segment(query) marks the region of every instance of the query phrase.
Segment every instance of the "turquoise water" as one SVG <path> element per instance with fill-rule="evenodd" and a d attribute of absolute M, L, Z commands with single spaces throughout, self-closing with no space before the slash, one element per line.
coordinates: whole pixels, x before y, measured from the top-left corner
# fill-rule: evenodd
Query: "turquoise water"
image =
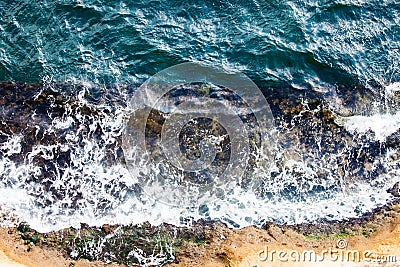
<path fill-rule="evenodd" d="M 8 1 L 0 0 L 0 80 L 32 82 L 53 81 L 86 81 L 96 83 L 142 83 L 150 76 L 167 67 L 184 62 L 202 61 L 220 67 L 244 72 L 260 86 L 281 86 L 292 85 L 298 88 L 316 88 L 339 84 L 378 87 L 400 80 L 399 62 L 400 54 L 400 2 L 396 0 L 374 1 L 370 0 L 300 1 L 192 1 L 163 0 L 159 1 L 48 1 Z"/>

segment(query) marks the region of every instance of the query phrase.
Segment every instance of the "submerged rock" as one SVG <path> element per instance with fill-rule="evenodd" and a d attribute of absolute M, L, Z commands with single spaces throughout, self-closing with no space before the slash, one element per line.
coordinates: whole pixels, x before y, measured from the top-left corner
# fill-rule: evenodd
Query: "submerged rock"
<path fill-rule="evenodd" d="M 118 86 L 107 88 L 103 96 L 97 96 L 88 89 L 79 89 L 74 93 L 63 93 L 67 85 L 46 86 L 14 83 L 0 83 L 1 104 L 0 149 L 0 159 L 4 161 L 5 168 L 1 175 L 2 187 L 23 190 L 33 199 L 35 212 L 41 211 L 39 220 L 46 223 L 59 223 L 58 218 L 85 218 L 85 212 L 90 212 L 89 218 L 99 218 L 109 212 L 115 212 L 120 204 L 133 197 L 141 198 L 143 192 L 140 183 L 132 183 L 131 177 L 126 177 L 121 137 L 125 110 L 129 97 L 128 88 L 125 97 L 118 93 Z M 377 192 L 389 192 L 394 197 L 400 197 L 393 186 L 400 166 L 398 132 L 388 137 L 384 143 L 375 140 L 369 133 L 357 134 L 349 132 L 339 123 L 340 115 L 332 111 L 327 103 L 320 96 L 288 88 L 264 88 L 263 91 L 270 105 L 275 120 L 277 152 L 273 162 L 265 162 L 254 157 L 250 158 L 246 175 L 237 186 L 254 193 L 256 199 L 277 205 L 283 201 L 295 204 L 311 199 L 315 202 L 329 200 L 338 193 L 359 194 L 358 184 L 367 184 Z M 188 124 L 180 136 L 181 148 L 186 156 L 193 159 L 199 157 L 198 143 L 204 138 L 211 135 L 221 136 L 225 134 L 221 126 L 210 120 L 198 120 L 199 124 Z M 146 144 L 154 157 L 162 157 L 158 144 L 167 112 L 153 109 L 146 123 Z M 229 161 L 229 138 L 220 142 L 219 152 L 214 163 L 216 169 L 225 167 Z M 303 216 L 301 220 L 314 222 L 321 216 L 330 221 L 339 220 L 341 211 L 320 207 L 324 214 L 317 212 L 311 217 Z M 261 225 L 266 221 L 285 222 L 293 223 L 292 218 L 280 216 L 265 218 L 246 216 L 246 224 Z M 216 208 L 211 205 L 203 206 L 193 209 L 196 214 L 210 221 L 214 219 L 212 215 Z M 352 207 L 351 213 L 361 217 L 370 208 L 354 203 L 342 203 Z M 242 227 L 234 219 L 224 217 L 219 219 L 234 227 Z M 247 203 L 236 202 L 237 209 L 248 210 Z M 107 226 L 100 230 L 107 236 L 114 230 Z M 242 119 L 254 126 L 253 116 L 249 115 Z M 388 204 L 370 197 L 375 206 Z M 184 101 L 185 95 L 169 96 L 178 101 Z M 253 135 L 252 149 L 257 149 L 257 136 Z M 212 90 L 202 89 L 201 94 L 211 94 Z M 210 131 L 201 131 L 201 123 Z M 196 177 L 187 176 L 193 181 Z"/>
<path fill-rule="evenodd" d="M 387 192 L 392 194 L 392 195 L 396 197 L 400 197 L 400 183 L 398 182 L 396 182 L 393 186 L 393 187 L 387 190 Z"/>

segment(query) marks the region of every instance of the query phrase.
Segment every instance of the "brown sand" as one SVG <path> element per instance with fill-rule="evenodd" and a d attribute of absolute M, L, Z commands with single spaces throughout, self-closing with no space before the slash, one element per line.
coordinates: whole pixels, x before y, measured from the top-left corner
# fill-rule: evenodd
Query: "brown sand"
<path fill-rule="evenodd" d="M 3 251 L 0 251 L 0 266 L 5 267 L 23 267 L 25 266 L 9 259 Z"/>
<path fill-rule="evenodd" d="M 188 245 L 185 253 L 194 253 L 198 257 L 194 258 L 189 255 L 179 255 L 179 264 L 171 264 L 171 266 L 211 266 L 215 267 L 219 266 L 223 267 L 228 266 L 249 267 L 256 266 L 258 267 L 265 266 L 372 266 L 370 262 L 362 260 L 354 262 L 353 257 L 349 255 L 349 261 L 346 261 L 347 256 L 343 257 L 344 261 L 340 261 L 341 250 L 337 248 L 337 243 L 340 238 L 328 238 L 320 240 L 310 240 L 295 231 L 288 230 L 283 234 L 280 228 L 272 225 L 267 236 L 266 231 L 252 227 L 234 231 L 221 228 L 220 233 L 221 237 L 215 237 L 210 244 L 201 249 L 197 246 L 193 244 Z M 372 237 L 356 236 L 351 236 L 343 238 L 347 243 L 347 247 L 343 250 L 346 256 L 349 251 L 358 251 L 361 255 L 366 251 L 371 251 L 369 260 L 372 261 L 374 256 L 392 255 L 397 256 L 397 263 L 383 263 L 375 266 L 400 266 L 400 219 L 395 224 L 382 226 Z M 298 252 L 301 256 L 304 250 L 313 251 L 321 257 L 323 250 L 329 250 L 329 248 L 339 253 L 333 255 L 331 260 L 327 255 L 324 261 L 320 261 L 314 262 L 314 258 L 310 261 L 308 255 L 303 262 L 300 255 L 301 260 L 289 258 L 289 254 Z M 261 261 L 259 258 L 260 251 L 266 251 L 266 246 L 271 254 L 272 249 L 276 251 L 272 262 L 270 253 L 268 259 L 264 262 L 265 253 L 261 255 Z M 286 262 L 279 261 L 277 254 L 280 250 L 288 253 L 283 259 L 288 261 Z M 336 255 L 338 255 L 339 259 L 335 261 Z"/>
<path fill-rule="evenodd" d="M 232 230 L 221 226 L 215 233 L 209 245 L 196 245 L 192 243 L 185 244 L 185 248 L 177 252 L 177 262 L 170 266 L 214 266 L 246 267 L 277 266 L 347 266 L 400 266 L 400 205 L 394 205 L 389 213 L 378 214 L 363 224 L 376 230 L 368 237 L 362 235 L 336 236 L 326 236 L 319 239 L 307 237 L 295 231 L 290 229 L 272 225 L 266 231 L 255 227 L 249 227 L 237 230 Z M 317 261 L 309 260 L 308 253 L 304 261 L 302 252 L 307 251 L 313 251 L 319 256 Z M 276 251 L 271 262 L 271 253 L 266 261 L 264 252 L 259 260 L 259 251 L 266 251 L 267 247 L 269 252 Z M 282 257 L 286 262 L 279 260 L 277 255 L 279 251 L 283 251 Z M 347 243 L 344 249 L 337 248 L 338 240 L 340 244 Z M 324 258 L 321 262 L 324 249 L 329 252 L 330 248 L 333 254 L 324 254 Z M 385 263 L 382 257 L 396 256 L 395 260 L 391 257 Z M 361 259 L 359 261 L 356 255 L 360 255 Z M 295 256 L 300 254 L 300 260 Z M 362 256 L 366 253 L 367 259 Z M 290 252 L 293 257 L 289 258 Z M 379 263 L 378 257 L 382 259 Z"/>
<path fill-rule="evenodd" d="M 400 213 L 400 205 L 394 207 L 395 217 L 386 220 L 386 216 L 375 218 L 376 231 L 369 237 L 361 235 L 346 236 L 341 238 L 328 236 L 318 239 L 307 237 L 291 229 L 272 225 L 267 230 L 251 227 L 235 230 L 229 229 L 222 225 L 218 226 L 211 234 L 208 244 L 196 244 L 192 242 L 185 242 L 181 248 L 176 251 L 176 261 L 168 266 L 172 267 L 187 266 L 232 267 L 237 266 L 256 267 L 267 266 L 337 266 L 400 266 L 400 216 L 396 215 Z M 65 257 L 57 249 L 43 248 L 31 244 L 25 245 L 14 228 L 0 228 L 0 267 L 13 266 L 24 266 L 35 267 L 50 266 L 54 267 L 63 266 L 79 266 L 83 267 L 102 266 L 120 266 L 115 264 L 106 264 L 99 262 L 91 262 L 84 260 L 74 261 Z M 327 255 L 323 261 L 306 260 L 293 260 L 296 254 L 302 255 L 304 250 L 313 251 L 321 257 L 323 251 L 330 248 L 339 252 L 358 251 L 362 256 L 365 251 L 369 253 L 369 263 L 363 259 L 355 261 L 351 255 L 349 261 L 331 260 Z M 370 262 L 377 256 L 397 256 L 397 262 L 382 262 L 378 264 Z M 283 262 L 277 258 L 280 250 L 289 253 L 293 256 L 289 261 L 288 255 L 282 257 L 289 262 Z M 269 257 L 265 262 L 258 258 L 260 251 L 266 251 L 268 247 Z M 342 250 L 336 247 L 339 239 L 345 240 L 348 245 Z M 273 260 L 271 261 L 272 250 L 276 250 Z M 265 252 L 259 256 L 265 257 Z"/>
<path fill-rule="evenodd" d="M 107 266 L 114 267 L 119 265 L 111 264 L 106 265 L 100 262 L 90 262 L 86 260 L 73 261 L 73 260 L 65 258 L 62 253 L 54 249 L 44 249 L 33 244 L 25 245 L 23 240 L 19 236 L 15 228 L 0 228 L 0 267 L 40 267 L 70 267 L 72 262 L 74 267 L 88 267 Z"/>

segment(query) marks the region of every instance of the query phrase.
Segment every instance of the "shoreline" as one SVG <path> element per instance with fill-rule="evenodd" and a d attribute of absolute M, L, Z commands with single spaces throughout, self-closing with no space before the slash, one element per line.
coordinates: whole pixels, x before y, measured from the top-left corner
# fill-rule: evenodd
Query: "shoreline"
<path fill-rule="evenodd" d="M 363 215 L 360 210 L 358 218 L 336 221 L 320 221 L 312 224 L 282 225 L 267 223 L 260 228 L 253 226 L 237 229 L 231 229 L 221 222 L 196 221 L 192 227 L 177 227 L 167 224 L 152 226 L 149 222 L 138 225 L 104 225 L 100 227 L 91 227 L 82 223 L 80 229 L 69 228 L 54 232 L 39 233 L 17 219 L 11 228 L 0 228 L 0 250 L 4 252 L 9 263 L 17 262 L 26 266 L 104 266 L 106 262 L 116 262 L 106 266 L 125 266 L 124 263 L 130 266 L 142 266 L 159 260 L 161 265 L 168 262 L 167 266 L 280 266 L 287 263 L 276 261 L 259 261 L 257 254 L 267 246 L 271 250 L 296 251 L 300 253 L 304 250 L 315 250 L 316 254 L 330 248 L 335 249 L 337 241 L 344 238 L 350 250 L 377 250 L 379 253 L 398 256 L 400 265 L 400 211 L 398 189 L 398 181 L 383 188 L 372 187 L 368 192 L 390 194 L 395 197 L 394 201 Z M 344 178 L 344 185 L 355 185 L 380 173 L 374 173 L 370 159 L 383 156 L 380 143 L 371 136 L 363 136 L 361 140 L 367 141 L 371 148 L 366 149 L 362 143 L 354 142 L 353 135 L 344 130 L 343 126 L 336 122 L 336 115 L 317 98 L 290 91 L 284 93 L 276 90 L 268 100 L 277 120 L 284 130 L 279 140 L 287 143 L 284 158 L 278 165 L 282 173 L 286 171 L 297 172 L 296 168 L 285 163 L 298 160 L 295 155 L 305 153 L 310 149 L 317 152 L 322 150 L 315 141 L 318 136 L 348 153 L 345 164 L 332 165 L 337 175 Z M 36 129 L 33 124 L 28 129 L 24 126 L 30 123 L 25 119 L 36 110 L 42 110 L 42 123 L 53 124 L 53 118 L 47 114 L 51 109 L 55 117 L 63 117 L 71 107 L 79 110 L 78 115 L 100 116 L 96 108 L 81 103 L 76 99 L 64 99 L 62 95 L 49 91 L 43 91 L 40 98 L 32 98 L 38 88 L 30 85 L 7 85 L 4 95 L 10 98 L 6 103 L 23 101 L 22 110 L 17 110 L 11 103 L 7 109 L 11 111 L 4 119 L 8 124 L 3 130 L 8 132 L 10 136 L 19 133 L 27 138 L 21 146 L 26 153 L 17 153 L 14 162 L 22 162 L 35 143 L 44 140 L 52 144 L 67 143 L 56 134 L 44 135 L 41 140 L 31 139 L 32 134 Z M 149 123 L 150 132 L 157 133 L 162 125 L 159 112 Z M 387 138 L 386 147 L 398 150 L 398 131 Z M 325 146 L 323 152 L 328 154 L 338 152 L 334 146 Z M 43 184 L 49 193 L 56 195 L 66 191 L 56 191 L 47 184 Z M 303 148 L 291 147 L 290 142 L 309 145 Z M 49 105 L 51 99 L 56 99 L 57 109 L 52 109 Z M 397 153 L 390 158 L 393 165 L 398 159 L 400 155 Z M 0 220 L 9 221 L 13 214 L 3 216 Z M 344 199 L 331 199 L 335 206 Z M 353 157 L 354 153 L 364 152 L 363 157 Z M 42 176 L 35 177 L 40 181 L 46 178 L 44 171 Z M 120 148 L 119 142 L 115 141 L 113 149 Z M 46 164 L 45 158 L 39 157 L 38 162 Z M 281 209 L 277 209 L 276 214 L 281 215 L 285 212 Z M 302 266 L 316 266 L 314 261 Z M 118 158 L 108 157 L 111 164 Z M 377 170 L 386 170 L 380 165 L 376 165 Z M 270 204 L 265 210 L 277 208 Z M 83 125 L 91 125 L 90 121 L 83 121 Z M 81 196 L 82 192 L 77 189 L 76 196 Z M 314 212 L 321 218 L 321 211 Z M 74 117 L 77 125 L 80 120 Z M 333 212 L 327 209 L 326 215 Z M 366 198 L 370 199 L 371 195 L 366 194 Z M 303 118 L 297 121 L 292 118 Z M 136 254 L 140 250 L 144 254 Z M 338 262 L 328 262 L 333 265 Z M 101 247 L 94 246 L 101 243 Z"/>
<path fill-rule="evenodd" d="M 240 229 L 228 229 L 224 224 L 216 222 L 207 224 L 204 229 L 204 239 L 198 240 L 191 235 L 197 231 L 189 228 L 181 230 L 188 235 L 174 251 L 174 259 L 165 265 L 170 267 L 191 266 L 227 266 L 231 267 L 238 266 L 342 266 L 345 261 L 347 266 L 370 266 L 377 256 L 386 257 L 386 262 L 373 263 L 374 266 L 400 266 L 400 204 L 395 204 L 389 207 L 377 210 L 368 218 L 355 219 L 339 223 L 289 226 L 272 224 L 266 224 L 264 229 L 251 226 Z M 109 266 L 115 267 L 127 265 L 100 261 L 90 261 L 86 259 L 71 259 L 66 252 L 62 244 L 54 245 L 27 243 L 20 231 L 14 227 L 0 229 L 0 266 L 20 267 L 53 266 L 72 266 L 76 267 Z M 365 252 L 371 252 L 366 259 L 351 258 L 343 260 L 332 260 L 332 258 L 320 258 L 324 251 L 329 249 L 340 252 L 353 253 L 357 252 L 361 256 Z M 313 251 L 318 256 L 318 260 L 310 260 L 299 258 L 288 258 L 288 254 L 303 256 L 304 251 Z M 287 252 L 286 261 L 279 260 L 277 254 Z M 111 233 L 119 228 L 107 226 L 107 230 Z M 338 242 L 345 242 L 346 248 L 338 248 Z"/>

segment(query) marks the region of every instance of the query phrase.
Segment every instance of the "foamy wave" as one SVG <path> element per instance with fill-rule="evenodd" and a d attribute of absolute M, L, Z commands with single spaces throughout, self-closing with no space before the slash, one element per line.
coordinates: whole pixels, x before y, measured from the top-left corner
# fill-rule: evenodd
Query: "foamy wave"
<path fill-rule="evenodd" d="M 349 131 L 353 133 L 364 134 L 370 131 L 374 132 L 374 139 L 381 142 L 385 142 L 386 138 L 398 131 L 400 128 L 400 112 L 393 114 L 377 114 L 370 116 L 354 116 L 343 118 L 344 122 L 344 127 Z"/>
<path fill-rule="evenodd" d="M 324 111 L 321 105 L 312 110 L 306 100 L 300 102 L 302 111 L 292 116 L 288 122 L 281 118 L 277 120 L 279 151 L 274 162 L 262 162 L 254 168 L 252 175 L 253 187 L 239 186 L 230 191 L 231 186 L 222 186 L 226 197 L 209 203 L 206 193 L 197 207 L 171 207 L 151 198 L 139 187 L 142 172 L 155 173 L 161 170 L 159 165 L 137 165 L 128 170 L 123 161 L 123 156 L 119 150 L 121 134 L 129 110 L 122 104 L 127 96 L 121 95 L 112 103 L 102 102 L 93 109 L 86 107 L 91 105 L 85 93 L 77 92 L 78 97 L 75 103 L 63 103 L 66 107 L 64 114 L 53 114 L 52 106 L 44 111 L 50 118 L 36 111 L 34 128 L 39 139 L 28 150 L 23 131 L 8 135 L 0 145 L 1 158 L 0 163 L 0 203 L 14 210 L 16 215 L 37 230 L 44 232 L 73 226 L 78 228 L 82 222 L 91 225 L 140 223 L 148 221 L 155 226 L 165 222 L 177 225 L 186 225 L 197 219 L 220 220 L 232 227 L 242 227 L 250 225 L 261 225 L 265 220 L 283 223 L 297 223 L 310 222 L 321 219 L 341 219 L 358 216 L 378 206 L 384 205 L 394 197 L 386 191 L 399 179 L 400 163 L 397 146 L 382 150 L 379 144 L 356 134 L 370 129 L 371 123 L 380 122 L 384 119 L 384 124 L 372 129 L 378 132 L 377 140 L 382 140 L 400 127 L 400 113 L 391 116 L 359 117 L 349 118 L 345 127 L 349 132 L 344 131 L 338 126 L 326 126 L 319 116 Z"/>

